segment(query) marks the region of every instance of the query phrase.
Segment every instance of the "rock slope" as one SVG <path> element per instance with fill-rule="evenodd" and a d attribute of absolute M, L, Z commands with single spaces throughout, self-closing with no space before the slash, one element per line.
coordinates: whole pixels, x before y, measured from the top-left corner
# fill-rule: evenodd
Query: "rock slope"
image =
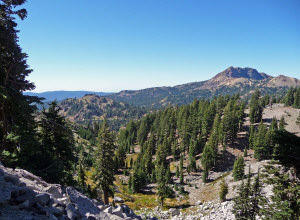
<path fill-rule="evenodd" d="M 60 220 L 77 220 L 84 219 L 95 220 L 102 219 L 106 220 L 133 219 L 140 219 L 129 207 L 123 204 L 114 207 L 111 205 L 104 205 L 99 201 L 91 199 L 82 194 L 72 187 L 67 187 L 65 188 L 58 184 L 50 184 L 44 181 L 39 177 L 34 175 L 26 170 L 5 168 L 0 161 L 0 219 L 11 220 L 41 220 L 45 219 Z"/>

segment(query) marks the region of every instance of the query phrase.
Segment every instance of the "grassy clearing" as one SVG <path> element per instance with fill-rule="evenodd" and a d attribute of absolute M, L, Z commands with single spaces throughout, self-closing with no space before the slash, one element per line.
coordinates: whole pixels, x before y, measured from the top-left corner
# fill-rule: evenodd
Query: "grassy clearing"
<path fill-rule="evenodd" d="M 158 206 L 157 196 L 154 194 L 145 194 L 141 193 L 129 194 L 127 185 L 122 185 L 119 177 L 116 177 L 115 185 L 118 189 L 119 193 L 115 193 L 115 196 L 121 197 L 125 202 L 124 203 L 134 210 L 139 210 L 143 208 L 151 209 Z M 169 198 L 165 199 L 163 208 L 164 210 L 168 210 L 170 208 L 178 208 L 180 207 L 185 208 L 189 207 L 188 196 L 183 196 L 185 197 L 175 198 Z"/>

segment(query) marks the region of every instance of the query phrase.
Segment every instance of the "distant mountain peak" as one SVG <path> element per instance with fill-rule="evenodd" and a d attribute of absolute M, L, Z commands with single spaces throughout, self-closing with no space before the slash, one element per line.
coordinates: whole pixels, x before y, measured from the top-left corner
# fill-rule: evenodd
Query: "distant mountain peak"
<path fill-rule="evenodd" d="M 213 79 L 219 78 L 220 77 L 239 78 L 243 78 L 255 80 L 262 80 L 268 78 L 272 78 L 272 77 L 264 73 L 261 73 L 259 72 L 255 69 L 247 67 L 246 68 L 236 67 L 230 66 L 230 67 L 216 75 Z"/>

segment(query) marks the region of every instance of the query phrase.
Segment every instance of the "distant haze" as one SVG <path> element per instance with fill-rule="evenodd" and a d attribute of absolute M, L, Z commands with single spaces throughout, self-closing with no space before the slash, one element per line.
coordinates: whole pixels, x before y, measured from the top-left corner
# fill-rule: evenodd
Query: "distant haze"
<path fill-rule="evenodd" d="M 33 92 L 26 92 L 24 93 L 25 95 L 36 96 L 45 98 L 44 102 L 53 101 L 55 100 L 60 101 L 69 98 L 80 98 L 87 94 L 95 94 L 101 96 L 105 96 L 113 93 L 96 92 L 88 91 L 50 91 L 48 92 L 37 93 Z"/>

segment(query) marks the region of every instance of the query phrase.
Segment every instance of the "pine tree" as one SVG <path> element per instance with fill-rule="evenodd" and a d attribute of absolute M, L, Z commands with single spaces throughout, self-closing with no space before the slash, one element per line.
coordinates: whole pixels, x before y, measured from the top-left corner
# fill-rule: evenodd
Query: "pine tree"
<path fill-rule="evenodd" d="M 180 184 L 183 185 L 184 184 L 184 180 L 183 171 L 181 168 L 180 173 Z"/>
<path fill-rule="evenodd" d="M 235 214 L 235 218 L 237 219 L 246 220 L 250 219 L 251 220 L 255 220 L 257 215 L 260 215 L 260 206 L 261 208 L 264 200 L 261 196 L 261 187 L 259 170 L 254 182 L 251 185 L 251 175 L 250 168 L 249 166 L 249 170 L 246 184 L 244 184 L 244 178 L 239 188 L 238 195 L 234 200 L 233 213 Z"/>
<path fill-rule="evenodd" d="M 114 143 L 111 131 L 110 130 L 106 120 L 104 120 L 104 121 L 99 132 L 97 139 L 97 147 L 95 157 L 96 157 L 95 166 L 95 174 L 94 172 L 93 179 L 95 183 L 96 183 L 98 187 L 100 186 L 103 192 L 104 199 L 104 203 L 108 205 L 108 199 L 109 193 L 112 194 L 111 187 L 113 184 L 114 178 L 113 167 L 114 167 L 113 163 Z"/>
<path fill-rule="evenodd" d="M 272 150 L 270 146 L 270 132 L 269 134 L 266 126 L 262 121 L 259 125 L 257 135 L 256 133 L 254 144 L 254 157 L 258 160 L 268 159 L 270 156 L 271 158 Z"/>
<path fill-rule="evenodd" d="M 173 194 L 173 190 L 168 186 L 168 178 L 166 174 L 167 172 L 167 170 L 165 169 L 163 164 L 162 164 L 157 167 L 158 172 L 157 181 L 158 186 L 157 191 L 158 200 L 161 206 L 165 205 L 164 204 L 164 199 L 171 196 Z"/>
<path fill-rule="evenodd" d="M 228 187 L 227 182 L 226 184 L 224 177 L 221 183 L 219 197 L 220 197 L 220 201 L 223 202 L 226 200 L 226 196 L 228 193 Z"/>
<path fill-rule="evenodd" d="M 294 89 L 292 88 L 290 88 L 287 93 L 287 94 L 284 99 L 285 99 L 284 102 L 285 106 L 289 106 L 293 105 L 294 101 Z"/>
<path fill-rule="evenodd" d="M 32 171 L 36 171 L 40 169 L 39 164 L 40 153 L 36 151 L 40 150 L 36 137 L 36 124 L 34 120 L 33 114 L 36 109 L 35 105 L 32 103 L 41 103 L 40 98 L 23 95 L 23 92 L 27 90 L 33 90 L 35 87 L 33 83 L 29 82 L 26 78 L 32 72 L 27 63 L 27 54 L 23 52 L 18 42 L 16 17 L 18 17 L 22 20 L 26 18 L 27 14 L 26 9 L 14 10 L 26 2 L 23 0 L 17 0 L 13 1 L 0 1 L 0 28 L 1 32 L 0 39 L 0 46 L 1 50 L 0 57 L 0 146 L 1 144 L 0 156 L 4 152 L 9 156 L 15 154 L 17 159 L 12 166 L 20 166 Z M 3 162 L 10 162 L 8 158 L 4 160 Z"/>
<path fill-rule="evenodd" d="M 250 199 L 251 191 L 250 193 L 251 187 L 251 179 L 250 166 L 249 169 L 246 185 L 244 182 L 244 178 L 243 177 L 242 182 L 238 190 L 238 196 L 233 200 L 234 202 L 233 211 L 231 211 L 235 214 L 235 218 L 239 220 L 246 220 L 250 219 L 250 209 L 251 211 Z"/>
<path fill-rule="evenodd" d="M 52 182 L 71 183 L 73 178 L 72 176 L 73 174 L 72 165 L 74 162 L 74 138 L 73 133 L 71 129 L 66 122 L 64 117 L 59 115 L 60 108 L 55 101 L 50 104 L 50 106 L 47 111 L 43 110 L 40 118 L 39 125 L 39 134 L 41 142 L 41 147 L 39 153 L 41 153 L 40 157 L 44 159 L 40 163 L 40 167 L 44 170 L 41 174 L 45 180 Z"/>
<path fill-rule="evenodd" d="M 250 111 L 249 116 L 251 124 L 252 123 L 260 122 L 262 118 L 263 109 L 260 102 L 260 96 L 261 94 L 259 90 L 256 90 L 254 94 L 252 96 L 250 102 Z"/>
<path fill-rule="evenodd" d="M 289 178 L 288 175 L 279 172 L 280 168 L 272 167 L 265 170 L 273 176 L 267 179 L 268 183 L 273 185 L 273 194 L 271 198 L 273 203 L 268 203 L 260 198 L 259 203 L 263 203 L 262 208 L 260 211 L 261 215 L 268 219 L 280 220 L 299 219 L 300 215 L 300 186 L 297 182 L 297 178 Z M 295 175 L 291 168 L 290 170 L 290 175 Z"/>
<path fill-rule="evenodd" d="M 235 181 L 240 180 L 244 177 L 244 166 L 245 168 L 244 160 L 242 156 L 239 156 L 235 162 L 234 164 L 233 171 L 233 176 Z"/>
<path fill-rule="evenodd" d="M 87 177 L 85 173 L 85 169 L 86 163 L 84 157 L 83 148 L 82 148 L 79 155 L 78 173 L 78 182 L 81 188 L 81 191 L 84 192 L 86 191 L 86 186 L 85 182 L 87 179 Z"/>
<path fill-rule="evenodd" d="M 189 167 L 190 171 L 194 171 L 196 170 L 196 166 L 195 151 L 195 145 L 196 141 L 190 145 L 189 154 Z"/>
<path fill-rule="evenodd" d="M 279 123 L 279 128 L 280 130 L 284 130 L 285 128 L 286 123 L 285 122 L 284 116 L 282 116 Z"/>
<path fill-rule="evenodd" d="M 300 108 L 300 88 L 298 88 L 295 93 L 294 96 L 294 103 L 293 107 L 298 108 Z"/>
<path fill-rule="evenodd" d="M 254 127 L 252 123 L 250 126 L 249 144 L 249 149 L 253 149 L 254 147 L 254 137 L 255 139 L 254 135 L 255 137 L 254 131 Z"/>
<path fill-rule="evenodd" d="M 211 145 L 206 144 L 208 145 L 205 145 L 202 155 L 201 162 L 203 169 L 204 169 L 202 179 L 205 183 L 208 176 L 209 171 L 212 167 L 214 163 L 214 151 L 211 146 Z"/>
<path fill-rule="evenodd" d="M 248 212 L 249 198 L 246 194 L 247 189 L 244 182 L 244 179 L 243 179 L 241 184 L 238 189 L 238 196 L 233 200 L 234 202 L 233 209 L 232 211 L 235 216 L 236 219 L 239 220 L 248 220 Z"/>

